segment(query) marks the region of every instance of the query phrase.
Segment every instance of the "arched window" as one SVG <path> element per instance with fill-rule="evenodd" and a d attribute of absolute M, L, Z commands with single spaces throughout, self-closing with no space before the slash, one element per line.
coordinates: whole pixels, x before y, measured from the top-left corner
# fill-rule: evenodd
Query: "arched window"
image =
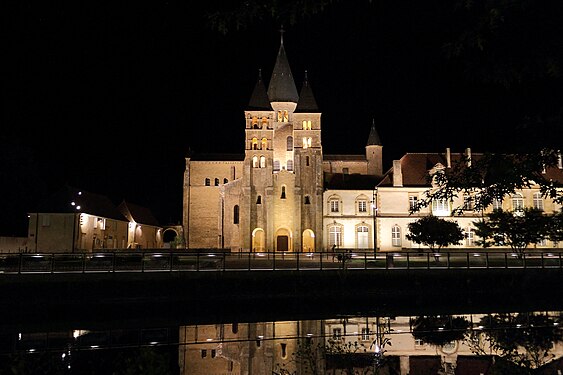
<path fill-rule="evenodd" d="M 275 172 L 279 172 L 280 170 L 280 164 L 279 160 L 274 160 L 273 171 Z"/>
<path fill-rule="evenodd" d="M 253 128 L 257 129 L 258 127 L 258 119 L 257 117 L 253 117 L 252 120 L 252 128 Z"/>
<path fill-rule="evenodd" d="M 258 195 L 257 197 L 256 204 L 260 204 L 262 203 L 261 200 L 261 195 Z"/>
<path fill-rule="evenodd" d="M 293 160 L 287 160 L 287 170 L 289 171 L 293 171 Z"/>
<path fill-rule="evenodd" d="M 329 239 L 328 243 L 329 247 L 334 247 L 334 246 L 338 247 L 342 246 L 342 227 L 339 225 L 331 225 L 329 228 Z"/>
<path fill-rule="evenodd" d="M 214 180 L 214 184 L 215 186 L 219 186 L 220 181 L 219 178 L 215 178 Z"/>
<path fill-rule="evenodd" d="M 369 247 L 369 228 L 365 225 L 358 225 L 356 229 L 356 237 L 357 248 L 360 249 L 368 249 Z"/>
<path fill-rule="evenodd" d="M 261 149 L 266 150 L 267 150 L 268 146 L 267 148 L 267 140 L 266 138 L 262 138 L 261 143 Z"/>
<path fill-rule="evenodd" d="M 210 178 L 206 178 L 205 181 L 205 186 L 210 186 Z"/>
<path fill-rule="evenodd" d="M 258 166 L 258 158 L 257 156 L 253 156 L 252 160 L 252 164 L 253 168 L 258 168 L 259 164 Z"/>
<path fill-rule="evenodd" d="M 233 224 L 239 224 L 239 206 L 237 205 L 236 204 L 233 208 Z"/>
<path fill-rule="evenodd" d="M 224 178 L 223 181 L 224 184 L 227 184 L 228 183 L 228 179 L 226 178 Z"/>
<path fill-rule="evenodd" d="M 261 156 L 260 159 L 260 168 L 266 168 L 266 160 L 265 156 Z"/>
<path fill-rule="evenodd" d="M 392 228 L 392 246 L 397 247 L 401 247 L 402 243 L 401 238 L 401 229 L 398 225 L 394 225 Z"/>
<path fill-rule="evenodd" d="M 258 142 L 257 138 L 252 138 L 252 145 L 251 149 L 253 150 L 257 150 L 258 148 Z"/>
<path fill-rule="evenodd" d="M 281 188 L 281 194 L 280 198 L 282 199 L 286 199 L 286 188 L 284 184 Z"/>
<path fill-rule="evenodd" d="M 262 123 L 263 127 L 265 125 L 267 126 L 268 121 L 267 117 L 262 117 Z"/>
<path fill-rule="evenodd" d="M 362 215 L 362 214 L 366 214 L 368 211 L 367 206 L 368 208 L 368 200 L 366 196 L 365 195 L 361 195 L 356 198 L 356 213 Z"/>
<path fill-rule="evenodd" d="M 543 199 L 541 193 L 537 192 L 533 194 L 533 208 L 537 210 L 543 211 L 544 210 Z"/>
<path fill-rule="evenodd" d="M 308 195 L 307 194 L 304 198 L 304 204 L 309 205 L 310 203 L 310 196 Z"/>
<path fill-rule="evenodd" d="M 287 139 L 287 145 L 286 150 L 288 151 L 292 151 L 293 149 L 293 138 L 292 136 L 288 136 Z"/>
<path fill-rule="evenodd" d="M 524 209 L 524 204 L 523 197 L 520 193 L 516 193 L 512 195 L 512 202 L 513 210 L 514 212 L 521 211 Z"/>
<path fill-rule="evenodd" d="M 306 166 L 310 166 L 310 157 L 308 156 L 306 156 Z"/>
<path fill-rule="evenodd" d="M 312 144 L 312 139 L 309 137 L 303 137 L 303 146 L 301 146 L 305 149 L 310 148 Z"/>

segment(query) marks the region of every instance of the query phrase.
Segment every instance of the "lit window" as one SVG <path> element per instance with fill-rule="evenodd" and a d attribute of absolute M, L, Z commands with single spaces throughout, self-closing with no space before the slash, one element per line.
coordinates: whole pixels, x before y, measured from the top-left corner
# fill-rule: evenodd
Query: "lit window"
<path fill-rule="evenodd" d="M 265 168 L 266 166 L 266 160 L 265 156 L 261 156 L 260 159 L 260 168 Z"/>
<path fill-rule="evenodd" d="M 436 199 L 432 201 L 432 211 L 433 215 L 438 216 L 447 216 L 450 214 L 448 201 L 444 199 Z"/>
<path fill-rule="evenodd" d="M 258 163 L 258 158 L 257 156 L 253 156 L 252 160 L 252 164 L 253 168 L 258 168 L 259 164 Z"/>
<path fill-rule="evenodd" d="M 401 247 L 402 243 L 401 238 L 401 229 L 398 225 L 394 225 L 392 228 L 392 246 L 397 247 Z"/>
<path fill-rule="evenodd" d="M 309 137 L 303 137 L 302 141 L 303 143 L 303 148 L 306 149 L 311 147 L 312 143 L 312 139 Z"/>
<path fill-rule="evenodd" d="M 266 138 L 262 138 L 261 145 L 261 149 L 266 150 L 267 150 L 267 140 Z"/>
<path fill-rule="evenodd" d="M 255 129 L 259 128 L 258 123 L 258 119 L 257 117 L 253 117 L 252 120 L 252 128 L 256 128 Z"/>
<path fill-rule="evenodd" d="M 502 200 L 497 199 L 495 198 L 492 203 L 493 209 L 494 211 L 501 210 L 502 208 Z"/>
<path fill-rule="evenodd" d="M 258 142 L 257 138 L 252 138 L 252 145 L 251 149 L 253 150 L 257 150 L 258 148 Z"/>

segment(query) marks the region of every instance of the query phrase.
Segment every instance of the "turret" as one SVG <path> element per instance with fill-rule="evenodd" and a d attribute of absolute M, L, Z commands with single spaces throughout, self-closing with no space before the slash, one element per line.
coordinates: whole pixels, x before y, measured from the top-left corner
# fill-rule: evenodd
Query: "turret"
<path fill-rule="evenodd" d="M 381 141 L 375 127 L 375 122 L 373 120 L 366 147 L 366 157 L 368 164 L 367 170 L 369 175 L 382 175 L 383 170 L 382 163 L 382 147 Z"/>

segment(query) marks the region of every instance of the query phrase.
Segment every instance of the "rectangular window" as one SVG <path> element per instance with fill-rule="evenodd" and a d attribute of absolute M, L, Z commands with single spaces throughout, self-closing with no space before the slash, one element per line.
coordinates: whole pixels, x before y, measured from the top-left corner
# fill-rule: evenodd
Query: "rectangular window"
<path fill-rule="evenodd" d="M 417 196 L 411 195 L 409 197 L 409 210 L 413 211 L 416 207 L 417 201 Z"/>
<path fill-rule="evenodd" d="M 363 200 L 359 201 L 358 202 L 358 212 L 364 213 L 367 212 L 367 201 Z"/>
<path fill-rule="evenodd" d="M 370 340 L 369 333 L 369 328 L 362 328 L 361 335 L 361 340 L 365 341 L 369 341 Z"/>
<path fill-rule="evenodd" d="M 329 229 L 329 246 L 332 247 L 340 247 L 342 244 L 342 236 L 341 227 L 337 226 L 331 226 Z"/>
<path fill-rule="evenodd" d="M 202 349 L 201 352 L 201 358 L 203 358 L 207 357 L 207 351 L 206 349 Z"/>
<path fill-rule="evenodd" d="M 502 201 L 498 199 L 494 198 L 492 203 L 493 207 L 493 210 L 501 210 L 502 208 Z"/>
<path fill-rule="evenodd" d="M 335 340 L 341 339 L 342 337 L 342 329 L 340 328 L 333 328 L 332 333 L 332 338 Z"/>
<path fill-rule="evenodd" d="M 400 227 L 396 225 L 392 227 L 392 246 L 397 247 L 401 247 L 402 243 L 401 242 L 401 234 Z"/>
<path fill-rule="evenodd" d="M 334 199 L 329 202 L 330 204 L 330 212 L 334 213 L 338 213 L 339 211 L 339 201 L 335 199 Z"/>
<path fill-rule="evenodd" d="M 543 211 L 544 209 L 543 200 L 541 194 L 542 193 L 534 193 L 533 198 L 533 208 L 537 210 Z"/>

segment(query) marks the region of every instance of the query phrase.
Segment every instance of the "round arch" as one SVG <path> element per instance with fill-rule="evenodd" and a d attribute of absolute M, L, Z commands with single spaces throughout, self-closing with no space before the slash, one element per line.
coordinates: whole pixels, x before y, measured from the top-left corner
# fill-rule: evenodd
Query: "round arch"
<path fill-rule="evenodd" d="M 305 252 L 315 252 L 315 236 L 314 232 L 310 229 L 306 229 L 303 231 L 302 240 L 302 251 Z"/>
<path fill-rule="evenodd" d="M 252 251 L 255 252 L 261 252 L 265 251 L 265 233 L 263 229 L 261 228 L 255 228 L 252 233 Z"/>
<path fill-rule="evenodd" d="M 290 231 L 286 228 L 280 228 L 276 231 L 275 240 L 275 251 L 284 251 L 286 252 L 293 251 L 292 246 L 292 236 Z"/>

